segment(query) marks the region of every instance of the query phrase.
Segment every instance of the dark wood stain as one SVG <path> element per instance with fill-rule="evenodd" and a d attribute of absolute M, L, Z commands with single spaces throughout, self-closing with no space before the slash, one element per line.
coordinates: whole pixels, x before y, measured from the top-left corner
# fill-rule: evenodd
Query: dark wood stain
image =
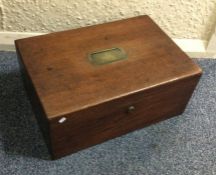
<path fill-rule="evenodd" d="M 141 16 L 119 21 L 67 31 L 59 32 L 40 36 L 17 40 L 15 42 L 16 47 L 25 82 L 26 88 L 51 153 L 54 159 L 58 158 L 91 146 L 122 135 L 129 132 L 174 116 L 182 113 L 201 75 L 201 70 L 186 54 L 182 52 L 168 36 L 147 16 Z M 119 47 L 124 49 L 128 55 L 128 59 L 119 61 L 104 65 L 98 66 L 92 65 L 88 59 L 88 54 L 97 50 L 109 49 L 114 47 Z M 129 113 L 127 109 L 132 105 L 136 109 Z M 67 118 L 65 122 L 59 124 L 59 120 L 63 117 Z"/>

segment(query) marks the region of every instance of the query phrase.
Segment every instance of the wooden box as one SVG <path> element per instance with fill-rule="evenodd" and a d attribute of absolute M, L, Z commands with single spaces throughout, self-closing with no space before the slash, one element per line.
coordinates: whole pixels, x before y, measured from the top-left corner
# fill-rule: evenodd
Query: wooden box
<path fill-rule="evenodd" d="M 171 117 L 181 114 L 184 110 L 201 75 L 201 70 L 186 54 L 182 52 L 168 36 L 147 16 L 141 16 L 119 21 L 77 29 L 17 40 L 15 41 L 17 52 L 24 77 L 24 80 L 28 94 L 40 126 L 43 132 L 52 156 L 55 159 L 119 136 L 129 132 Z"/>

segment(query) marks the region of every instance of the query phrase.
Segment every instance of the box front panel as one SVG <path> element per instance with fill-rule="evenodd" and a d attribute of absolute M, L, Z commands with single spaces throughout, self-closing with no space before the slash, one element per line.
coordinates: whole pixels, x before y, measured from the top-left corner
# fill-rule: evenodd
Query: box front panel
<path fill-rule="evenodd" d="M 53 158 L 58 158 L 63 156 L 80 150 L 119 136 L 120 136 L 129 132 L 160 121 L 182 113 L 198 81 L 200 75 L 196 75 L 191 77 L 186 78 L 147 90 L 142 91 L 138 93 L 106 103 L 66 116 L 65 117 L 65 122 L 60 123 L 58 120 L 62 117 L 52 121 L 50 131 L 53 154 Z"/>

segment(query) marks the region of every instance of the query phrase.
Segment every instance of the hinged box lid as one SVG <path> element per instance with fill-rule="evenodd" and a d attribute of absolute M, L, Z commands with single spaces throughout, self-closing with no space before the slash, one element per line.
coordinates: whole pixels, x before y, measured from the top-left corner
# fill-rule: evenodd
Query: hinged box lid
<path fill-rule="evenodd" d="M 178 48 L 175 44 L 147 15 L 118 21 L 77 29 L 17 40 L 16 45 L 17 50 L 21 56 L 21 59 L 30 78 L 46 114 L 48 119 L 77 111 L 108 101 L 125 96 L 143 90 L 181 79 L 201 72 L 200 68 L 184 53 Z"/>

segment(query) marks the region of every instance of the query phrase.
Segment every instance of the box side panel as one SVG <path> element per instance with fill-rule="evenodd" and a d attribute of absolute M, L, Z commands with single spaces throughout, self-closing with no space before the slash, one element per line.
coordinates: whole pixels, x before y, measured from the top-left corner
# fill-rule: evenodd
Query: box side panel
<path fill-rule="evenodd" d="M 20 67 L 21 74 L 23 79 L 24 85 L 33 110 L 38 123 L 43 135 L 45 139 L 45 141 L 49 149 L 49 152 L 52 153 L 51 146 L 49 131 L 49 123 L 47 119 L 44 111 L 41 104 L 39 99 L 37 95 L 31 80 L 28 74 L 22 61 L 22 57 L 19 51 L 19 49 L 16 44 L 16 51 Z"/>
<path fill-rule="evenodd" d="M 181 114 L 184 110 L 200 77 L 200 74 L 196 74 L 164 85 L 145 90 L 129 96 L 93 107 L 84 110 L 64 117 L 67 119 L 64 123 L 58 123 L 59 118 L 52 120 L 50 128 L 52 147 L 53 145 L 53 157 L 58 158 L 105 141 L 122 135 L 134 130 L 139 129 L 174 116 Z M 126 112 L 130 106 L 134 106 L 135 110 L 131 113 Z"/>

